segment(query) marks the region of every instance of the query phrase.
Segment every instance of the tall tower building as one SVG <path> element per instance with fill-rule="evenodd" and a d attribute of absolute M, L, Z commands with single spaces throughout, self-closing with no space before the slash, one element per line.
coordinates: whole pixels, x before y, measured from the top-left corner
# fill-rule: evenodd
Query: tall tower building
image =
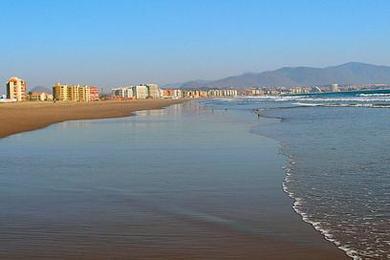
<path fill-rule="evenodd" d="M 339 88 L 338 84 L 331 84 L 331 89 L 330 87 L 331 92 L 339 92 L 340 91 Z"/>
<path fill-rule="evenodd" d="M 27 98 L 27 85 L 25 81 L 21 79 L 16 77 L 13 77 L 9 79 L 6 86 L 7 92 L 7 99 L 12 99 L 18 101 L 25 101 Z"/>

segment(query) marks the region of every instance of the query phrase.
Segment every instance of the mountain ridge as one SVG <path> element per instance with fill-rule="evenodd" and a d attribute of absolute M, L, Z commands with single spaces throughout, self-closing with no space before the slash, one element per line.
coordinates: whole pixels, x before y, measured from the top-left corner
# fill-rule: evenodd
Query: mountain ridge
<path fill-rule="evenodd" d="M 305 86 L 321 86 L 335 83 L 342 84 L 390 84 L 390 66 L 369 64 L 360 62 L 349 62 L 343 64 L 321 68 L 305 66 L 289 67 L 283 67 L 275 70 L 256 73 L 251 72 L 233 76 L 229 76 L 218 80 L 198 80 L 185 82 L 178 85 L 182 88 L 215 88 L 232 87 L 236 88 L 255 87 L 282 87 Z"/>

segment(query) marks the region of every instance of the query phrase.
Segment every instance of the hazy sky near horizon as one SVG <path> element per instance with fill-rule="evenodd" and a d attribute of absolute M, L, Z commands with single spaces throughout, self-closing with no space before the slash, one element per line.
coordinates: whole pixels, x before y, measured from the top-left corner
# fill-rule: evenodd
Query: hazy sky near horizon
<path fill-rule="evenodd" d="M 22 0 L 14 1 L 0 0 L 0 24 L 1 28 L 0 53 L 0 79 L 3 83 L 11 75 L 19 76 L 28 81 L 30 87 L 38 85 L 50 86 L 55 82 L 84 83 L 95 84 L 107 88 L 124 84 L 144 82 L 169 83 L 200 79 L 215 79 L 246 72 L 257 72 L 274 69 L 284 66 L 314 66 L 321 67 L 355 61 L 378 64 L 390 65 L 390 1 L 386 0 L 271 0 L 267 1 L 251 0 L 109 0 L 104 1 L 94 0 Z"/>

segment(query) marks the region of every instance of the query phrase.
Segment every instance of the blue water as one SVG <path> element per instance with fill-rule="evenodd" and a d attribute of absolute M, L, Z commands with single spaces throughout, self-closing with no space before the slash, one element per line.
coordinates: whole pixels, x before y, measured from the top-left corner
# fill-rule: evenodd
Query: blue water
<path fill-rule="evenodd" d="M 311 224 L 329 240 L 345 251 L 348 255 L 357 259 L 390 259 L 390 90 L 380 91 L 364 91 L 348 93 L 335 93 L 274 97 L 259 97 L 230 99 L 205 102 L 205 105 L 219 109 L 246 110 L 254 116 L 261 115 L 258 126 L 253 129 L 255 133 L 271 137 L 280 142 L 281 152 L 289 158 L 285 168 L 286 176 L 283 185 L 284 190 L 295 200 L 293 206 L 306 222 Z M 260 123 L 265 118 L 277 118 L 279 123 L 267 124 Z"/>
<path fill-rule="evenodd" d="M 216 109 L 190 102 L 160 110 L 138 112 L 134 117 L 115 119 L 65 122 L 40 130 L 14 135 L 0 140 L 0 259 L 9 259 L 206 259 L 283 259 L 287 256 L 294 259 L 301 259 L 310 255 L 320 259 L 343 259 L 344 254 L 325 240 L 296 214 L 291 207 L 292 200 L 281 189 L 284 173 L 285 156 L 280 154 L 278 141 L 254 133 L 259 122 L 249 110 L 232 110 Z M 261 123 L 272 124 L 278 120 L 266 119 Z"/>

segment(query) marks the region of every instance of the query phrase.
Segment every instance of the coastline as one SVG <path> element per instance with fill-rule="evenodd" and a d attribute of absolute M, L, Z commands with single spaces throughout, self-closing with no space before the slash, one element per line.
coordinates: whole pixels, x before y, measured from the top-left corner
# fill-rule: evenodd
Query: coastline
<path fill-rule="evenodd" d="M 302 198 L 297 197 L 295 193 L 289 190 L 288 185 L 290 178 L 294 171 L 295 160 L 292 155 L 288 154 L 285 150 L 286 150 L 286 144 L 283 144 L 281 141 L 274 137 L 263 133 L 256 133 L 259 135 L 273 140 L 278 143 L 280 153 L 285 159 L 285 165 L 283 168 L 284 175 L 281 186 L 283 191 L 292 201 L 291 207 L 295 213 L 299 216 L 302 222 L 310 225 L 321 236 L 323 240 L 330 243 L 330 247 L 334 247 L 341 251 L 345 253 L 345 258 L 358 260 L 360 258 L 356 256 L 356 252 L 349 248 L 344 246 L 338 241 L 334 239 L 332 234 L 327 230 L 321 227 L 320 223 L 310 220 L 306 212 L 299 209 L 301 202 Z M 282 124 L 283 118 L 261 114 L 261 118 L 271 120 L 276 120 L 280 122 L 277 122 Z"/>
<path fill-rule="evenodd" d="M 329 242 L 345 253 L 349 257 L 356 260 L 362 259 L 356 255 L 356 251 L 345 246 L 341 244 L 341 242 L 333 238 L 333 236 L 331 232 L 321 227 L 321 223 L 311 220 L 306 212 L 302 211 L 299 207 L 302 203 L 302 198 L 296 196 L 294 192 L 290 191 L 288 188 L 288 184 L 290 181 L 291 174 L 294 172 L 293 167 L 295 163 L 293 157 L 287 154 L 282 153 L 287 158 L 287 162 L 284 168 L 285 173 L 285 177 L 282 183 L 282 190 L 293 200 L 292 207 L 295 212 L 301 217 L 302 221 L 310 225 L 323 236 L 323 239 Z"/>
<path fill-rule="evenodd" d="M 102 101 L 87 103 L 51 103 L 47 102 L 43 103 L 36 102 L 8 103 L 0 104 L 0 120 L 1 124 L 0 133 L 0 139 L 11 135 L 23 132 L 31 131 L 47 127 L 53 124 L 71 120 L 80 120 L 97 119 L 114 118 L 130 116 L 136 111 L 158 109 L 187 101 L 186 99 L 170 100 L 159 99 L 160 100 L 114 101 Z"/>
<path fill-rule="evenodd" d="M 194 211 L 194 214 L 190 212 L 173 210 L 173 211 L 162 210 L 154 204 L 141 206 L 147 211 L 153 209 L 154 214 L 163 216 L 168 219 L 167 223 L 175 222 L 180 228 L 169 229 L 167 233 L 180 234 L 180 237 L 187 237 L 189 233 L 195 235 L 195 240 L 191 240 L 191 246 L 184 241 L 179 243 L 179 240 L 167 237 L 169 243 L 156 242 L 151 248 L 142 244 L 134 247 L 126 248 L 112 248 L 116 253 L 118 257 L 126 257 L 130 256 L 141 259 L 159 259 L 169 257 L 175 259 L 180 259 L 184 256 L 188 259 L 201 259 L 205 256 L 210 256 L 214 259 L 239 258 L 242 259 L 255 259 L 259 257 L 269 259 L 348 259 L 341 251 L 335 250 L 332 244 L 318 242 L 307 244 L 300 242 L 300 235 L 295 236 L 299 241 L 278 239 L 272 234 L 265 232 L 257 233 L 246 229 L 239 225 L 241 218 L 236 215 L 223 215 L 224 210 L 221 212 L 215 212 L 211 211 L 210 218 L 208 214 L 203 215 L 202 211 Z M 152 104 L 150 100 L 145 104 L 137 104 L 137 110 L 127 112 L 128 114 L 123 109 L 123 115 L 93 118 L 86 118 L 87 119 L 95 119 L 127 116 L 136 111 L 162 108 L 169 105 L 183 102 L 184 100 L 179 100 L 173 101 L 162 104 Z M 98 241 L 94 241 L 96 247 L 88 249 L 87 252 L 95 252 L 95 255 L 88 255 L 84 258 L 99 259 L 103 259 L 109 256 L 98 247 Z M 288 215 L 284 224 L 300 228 L 301 223 L 294 223 L 300 216 L 294 216 L 290 219 Z M 314 236 L 309 234 L 305 239 L 320 239 L 321 235 L 315 232 Z M 263 218 L 257 213 L 255 214 L 246 216 L 250 219 Z M 222 221 L 226 219 L 230 221 L 220 223 L 218 219 L 211 218 L 215 215 L 220 216 Z M 258 223 L 260 227 L 268 224 L 268 217 L 262 222 Z M 128 104 L 133 102 L 111 102 L 114 103 L 128 103 L 124 105 L 129 110 Z M 158 230 L 153 230 L 153 232 L 146 235 L 153 237 Z M 62 121 L 83 119 L 85 118 L 76 118 L 77 119 L 67 119 Z M 215 237 L 216 241 L 211 241 L 209 237 Z M 268 144 L 277 143 L 275 139 L 269 138 L 274 141 Z M 89 244 L 91 241 L 86 239 L 85 244 Z M 304 230 L 312 228 L 302 226 Z M 177 244 L 183 247 L 180 251 Z M 279 167 L 274 167 L 275 170 L 279 171 Z M 121 199 L 123 199 L 123 194 L 119 194 Z M 284 248 L 283 253 L 279 249 Z M 146 199 L 144 202 L 150 203 Z M 213 114 L 210 118 L 214 118 Z M 196 245 L 192 245 L 193 241 Z M 14 258 L 18 258 L 17 254 Z M 80 104 L 73 104 L 77 106 Z M 243 227 L 250 227 L 245 225 Z"/>

